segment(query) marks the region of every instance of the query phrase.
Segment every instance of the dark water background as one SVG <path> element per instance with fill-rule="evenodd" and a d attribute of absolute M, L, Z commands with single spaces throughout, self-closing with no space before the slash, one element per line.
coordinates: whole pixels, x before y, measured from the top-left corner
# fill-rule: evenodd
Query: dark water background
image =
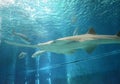
<path fill-rule="evenodd" d="M 32 59 L 31 55 L 39 49 L 24 48 L 10 45 L 4 43 L 3 40 L 6 39 L 15 42 L 23 42 L 17 37 L 11 34 L 13 30 L 24 34 L 28 36 L 33 44 L 39 43 L 40 42 L 44 42 L 67 36 L 72 36 L 75 29 L 78 29 L 78 34 L 82 34 L 86 33 L 89 28 L 93 27 L 98 34 L 108 34 L 113 35 L 120 31 L 120 0 L 15 0 L 17 1 L 12 0 L 8 0 L 4 1 L 0 0 L 0 38 L 1 42 L 0 47 L 0 84 L 120 84 L 120 45 L 100 45 L 96 48 L 92 54 L 87 54 L 84 50 L 80 50 L 76 52 L 71 56 L 67 56 L 65 55 L 52 53 L 48 52 L 39 57 Z M 28 54 L 25 58 L 21 59 L 18 58 L 19 53 L 24 51 Z"/>

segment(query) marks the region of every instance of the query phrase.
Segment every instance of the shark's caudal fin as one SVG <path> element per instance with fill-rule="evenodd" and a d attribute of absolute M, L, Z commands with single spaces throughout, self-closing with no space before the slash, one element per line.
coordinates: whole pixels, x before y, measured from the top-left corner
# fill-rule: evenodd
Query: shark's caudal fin
<path fill-rule="evenodd" d="M 37 45 L 34 45 L 24 44 L 13 42 L 9 42 L 11 41 L 4 40 L 4 42 L 10 45 L 18 46 L 22 47 L 26 47 L 35 48 L 41 48 Z"/>
<path fill-rule="evenodd" d="M 120 33 L 119 31 L 116 35 L 119 37 L 120 37 Z"/>
<path fill-rule="evenodd" d="M 90 28 L 87 33 L 90 34 L 96 34 L 95 30 L 92 28 Z"/>

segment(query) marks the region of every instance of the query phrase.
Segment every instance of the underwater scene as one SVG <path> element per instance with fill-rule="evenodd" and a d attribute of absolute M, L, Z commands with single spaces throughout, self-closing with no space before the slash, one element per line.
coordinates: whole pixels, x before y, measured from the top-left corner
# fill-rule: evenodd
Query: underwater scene
<path fill-rule="evenodd" d="M 120 0 L 0 0 L 0 84 L 120 84 Z"/>

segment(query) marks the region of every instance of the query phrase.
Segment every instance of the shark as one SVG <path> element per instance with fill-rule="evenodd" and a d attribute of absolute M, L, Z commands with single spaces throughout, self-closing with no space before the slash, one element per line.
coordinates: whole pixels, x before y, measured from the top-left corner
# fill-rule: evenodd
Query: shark
<path fill-rule="evenodd" d="M 87 33 L 81 35 L 69 36 L 61 38 L 55 39 L 57 40 L 52 40 L 47 42 L 35 44 L 34 45 L 24 44 L 12 42 L 5 40 L 4 42 L 11 45 L 23 47 L 35 48 L 39 48 L 41 50 L 39 50 L 32 55 L 33 58 L 39 56 L 44 53 L 47 52 L 51 52 L 59 54 L 71 54 L 75 52 L 75 51 L 79 49 L 84 49 L 88 54 L 89 52 L 89 54 L 93 52 L 98 45 L 107 44 L 120 44 L 120 32 L 116 33 L 118 34 L 112 35 L 100 35 L 96 34 L 95 30 L 92 28 L 90 28 Z"/>
<path fill-rule="evenodd" d="M 30 39 L 24 34 L 16 32 L 13 30 L 12 33 L 13 35 L 19 37 L 24 43 L 29 44 L 30 44 Z"/>

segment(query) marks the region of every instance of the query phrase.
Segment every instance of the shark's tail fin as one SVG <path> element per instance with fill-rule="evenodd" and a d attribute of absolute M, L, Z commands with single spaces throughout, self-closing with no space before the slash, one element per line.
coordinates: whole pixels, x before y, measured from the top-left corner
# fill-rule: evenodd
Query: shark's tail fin
<path fill-rule="evenodd" d="M 10 45 L 18 46 L 23 47 L 35 48 L 39 48 L 39 46 L 38 45 L 34 45 L 24 44 L 13 42 L 5 40 L 4 39 L 4 43 L 6 43 Z"/>
<path fill-rule="evenodd" d="M 119 37 L 120 37 L 120 33 L 119 31 L 116 35 Z"/>

